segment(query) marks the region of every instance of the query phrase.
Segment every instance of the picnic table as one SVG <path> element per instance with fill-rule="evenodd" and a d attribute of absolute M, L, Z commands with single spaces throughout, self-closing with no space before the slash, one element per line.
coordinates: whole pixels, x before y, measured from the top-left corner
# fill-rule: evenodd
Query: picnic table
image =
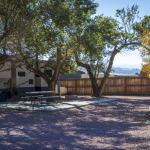
<path fill-rule="evenodd" d="M 60 88 L 60 81 L 58 84 L 58 94 L 60 95 L 56 96 L 47 96 L 44 94 L 51 94 L 56 92 L 54 91 L 40 91 L 26 92 L 27 95 L 30 95 L 25 97 L 20 97 L 23 98 L 23 103 L 27 100 L 25 99 L 30 99 L 31 100 L 31 104 L 32 106 L 32 101 L 34 101 L 34 105 L 35 105 L 35 101 L 39 100 L 39 101 L 42 106 L 42 101 L 46 99 L 55 98 L 60 98 L 61 97 Z M 48 101 L 47 104 L 49 103 Z"/>

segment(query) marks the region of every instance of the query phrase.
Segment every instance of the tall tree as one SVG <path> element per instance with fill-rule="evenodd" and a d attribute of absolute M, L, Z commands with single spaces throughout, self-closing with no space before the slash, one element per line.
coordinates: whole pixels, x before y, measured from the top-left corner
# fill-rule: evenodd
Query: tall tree
<path fill-rule="evenodd" d="M 129 50 L 134 50 L 140 44 L 139 40 L 139 36 L 137 36 L 137 32 L 133 29 L 135 22 L 136 24 L 136 20 L 138 17 L 138 13 L 139 13 L 137 5 L 133 5 L 131 8 L 127 7 L 126 11 L 124 8 L 120 10 L 116 10 L 116 17 L 119 17 L 121 20 L 120 25 L 121 23 L 121 28 L 117 28 L 121 31 L 119 32 L 120 36 L 114 39 L 114 40 L 111 44 L 113 47 L 113 52 L 112 50 L 111 55 L 109 61 L 108 66 L 105 73 L 100 86 L 100 95 L 102 95 L 102 91 L 104 87 L 106 81 L 109 76 L 109 75 L 111 71 L 115 56 L 119 53 L 124 50 L 131 49 Z"/>
<path fill-rule="evenodd" d="M 55 85 L 59 75 L 60 71 L 65 64 L 68 63 L 71 57 L 70 40 L 69 35 L 72 29 L 72 26 L 76 26 L 82 24 L 86 20 L 88 15 L 94 13 L 97 6 L 93 1 L 89 0 L 72 0 L 64 1 L 46 0 L 48 1 L 39 0 L 36 6 L 36 12 L 37 16 L 34 21 L 35 23 L 29 30 L 30 35 L 23 31 L 17 32 L 15 35 L 15 39 L 11 40 L 10 44 L 13 49 L 17 49 L 27 68 L 28 69 L 41 77 L 45 80 L 48 85 L 48 90 L 55 90 Z M 38 65 L 41 57 L 47 54 L 52 53 L 50 52 L 54 52 L 57 62 L 54 69 L 54 73 L 51 79 L 44 73 L 40 70 Z M 33 63 L 36 64 L 37 65 L 33 65 Z"/>
<path fill-rule="evenodd" d="M 100 30 L 98 35 L 100 39 L 101 39 L 99 44 L 104 45 L 105 45 L 105 48 L 102 46 L 100 50 L 104 50 L 109 49 L 109 52 L 107 56 L 110 56 L 108 63 L 108 64 L 104 73 L 104 77 L 102 79 L 100 86 L 99 86 L 96 81 L 96 77 L 95 79 L 91 71 L 91 64 L 84 63 L 84 60 L 83 62 L 78 60 L 77 57 L 77 53 L 75 53 L 76 55 L 76 61 L 78 65 L 83 67 L 86 68 L 91 80 L 93 92 L 93 96 L 98 96 L 102 95 L 102 92 L 106 81 L 110 74 L 115 56 L 122 51 L 128 49 L 133 50 L 138 47 L 136 46 L 142 46 L 140 41 L 139 38 L 142 33 L 142 29 L 141 31 L 142 26 L 149 28 L 149 22 L 150 18 L 149 17 L 145 17 L 141 22 L 136 22 L 138 17 L 138 6 L 134 4 L 131 8 L 127 7 L 126 11 L 124 8 L 120 10 L 117 10 L 116 15 L 118 17 L 119 17 L 121 22 L 113 20 L 113 22 L 111 18 L 107 18 L 108 21 L 107 21 L 103 23 L 104 27 L 104 30 Z M 91 49 L 89 46 L 88 51 L 93 51 L 93 47 Z M 97 22 L 99 23 L 99 28 L 103 27 L 101 23 Z M 91 44 L 92 39 L 87 42 Z M 84 48 L 82 49 L 85 49 L 85 45 L 81 44 Z M 100 48 L 98 47 L 94 47 L 98 50 Z M 95 60 L 98 61 L 97 57 L 95 57 Z M 97 39 L 95 44 L 95 46 L 98 41 Z M 92 58 L 90 55 L 89 59 Z M 103 53 L 100 53 L 100 57 L 101 55 Z M 95 54 L 97 54 L 96 52 L 94 51 Z M 81 52 L 85 53 L 84 51 Z M 105 27 L 108 26 L 110 27 Z"/>
<path fill-rule="evenodd" d="M 78 32 L 76 32 L 76 42 L 77 42 L 74 47 L 74 51 L 77 65 L 86 68 L 87 71 L 89 75 L 92 84 L 93 94 L 91 95 L 95 96 L 99 96 L 99 89 L 100 87 L 97 82 L 97 77 L 96 75 L 101 72 L 104 72 L 106 66 L 104 60 L 104 56 L 108 55 L 109 52 L 104 48 L 106 48 L 106 44 L 108 44 L 107 46 L 109 47 L 109 41 L 111 41 L 114 39 L 111 37 L 117 36 L 117 34 L 116 30 L 117 24 L 115 20 L 111 18 L 108 17 L 98 16 L 91 22 L 84 27 L 84 31 L 82 27 Z M 110 36 L 113 35 L 115 36 Z M 75 42 L 75 39 L 73 39 L 74 40 Z M 82 33 L 81 31 L 82 29 Z"/>

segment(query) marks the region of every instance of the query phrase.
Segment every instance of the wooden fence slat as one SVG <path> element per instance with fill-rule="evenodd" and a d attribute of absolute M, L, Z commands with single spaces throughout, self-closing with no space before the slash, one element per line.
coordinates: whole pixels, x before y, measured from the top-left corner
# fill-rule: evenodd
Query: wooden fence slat
<path fill-rule="evenodd" d="M 125 96 L 127 93 L 127 78 L 125 76 Z"/>
<path fill-rule="evenodd" d="M 77 95 L 77 79 L 75 79 L 75 95 Z"/>
<path fill-rule="evenodd" d="M 143 94 L 147 95 L 147 93 L 150 93 L 150 79 L 146 77 L 111 77 L 107 78 L 103 91 L 103 94 L 108 95 L 113 94 L 118 95 L 122 94 L 123 95 L 132 95 L 130 94 L 136 95 Z M 88 79 L 84 79 L 80 78 L 82 79 L 61 79 L 57 80 L 60 81 L 61 85 L 62 86 L 66 87 L 68 91 L 68 94 L 83 95 L 92 94 L 92 89 L 91 82 L 89 78 Z M 99 86 L 103 78 L 98 78 L 98 84 Z"/>

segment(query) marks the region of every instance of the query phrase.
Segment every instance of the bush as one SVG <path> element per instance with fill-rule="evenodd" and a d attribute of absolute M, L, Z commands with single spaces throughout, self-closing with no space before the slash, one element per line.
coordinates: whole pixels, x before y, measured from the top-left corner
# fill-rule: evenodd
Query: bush
<path fill-rule="evenodd" d="M 22 97 L 26 97 L 26 94 L 20 93 L 20 95 L 18 96 Z"/>
<path fill-rule="evenodd" d="M 21 88 L 18 86 L 17 86 L 11 82 L 11 80 L 10 78 L 7 82 L 3 83 L 6 88 L 7 91 L 10 92 L 12 98 L 14 95 L 17 96 L 17 88 Z"/>

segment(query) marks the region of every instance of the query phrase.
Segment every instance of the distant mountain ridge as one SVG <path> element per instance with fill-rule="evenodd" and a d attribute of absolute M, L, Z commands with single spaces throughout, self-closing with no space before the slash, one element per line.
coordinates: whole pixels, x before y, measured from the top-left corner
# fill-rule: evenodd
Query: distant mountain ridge
<path fill-rule="evenodd" d="M 120 74 L 128 74 L 135 75 L 135 73 L 136 73 L 140 74 L 141 70 L 137 68 L 123 68 L 117 67 L 113 67 L 111 68 L 115 71 L 111 71 L 111 73 Z"/>
<path fill-rule="evenodd" d="M 118 67 L 113 67 L 111 68 L 115 71 L 113 72 L 112 70 L 111 74 L 128 74 L 135 75 L 135 73 L 136 73 L 140 74 L 141 70 L 137 68 L 132 68 Z M 81 67 L 79 67 L 79 71 L 80 70 L 84 72 L 87 73 L 86 69 Z M 128 67 L 128 66 L 127 65 L 127 67 Z"/>
<path fill-rule="evenodd" d="M 136 68 L 141 69 L 142 67 L 142 65 L 140 64 L 128 65 L 130 64 L 124 64 L 122 65 L 113 65 L 113 67 L 120 68 L 133 68 L 131 69 Z"/>

